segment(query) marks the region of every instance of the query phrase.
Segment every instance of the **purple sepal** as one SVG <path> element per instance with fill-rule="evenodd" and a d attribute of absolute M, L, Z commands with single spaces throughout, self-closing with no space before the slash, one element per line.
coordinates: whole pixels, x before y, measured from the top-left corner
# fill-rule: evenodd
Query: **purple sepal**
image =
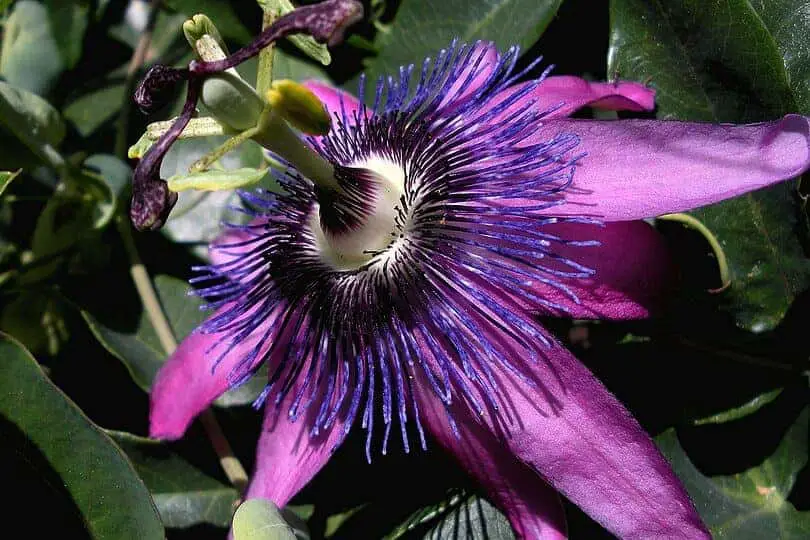
<path fill-rule="evenodd" d="M 188 79 L 188 70 L 184 69 L 177 69 L 167 66 L 158 64 L 151 67 L 147 72 L 135 91 L 134 100 L 144 114 L 151 114 L 168 102 L 172 95 L 178 83 Z"/>
<path fill-rule="evenodd" d="M 160 178 L 160 167 L 163 159 L 171 146 L 186 126 L 194 114 L 198 97 L 202 86 L 202 79 L 196 78 L 189 81 L 187 97 L 181 114 L 174 123 L 147 152 L 136 168 L 133 177 L 132 196 L 130 210 L 130 218 L 135 228 L 139 230 L 155 230 L 162 227 L 177 200 L 177 194 L 170 191 L 165 181 Z"/>

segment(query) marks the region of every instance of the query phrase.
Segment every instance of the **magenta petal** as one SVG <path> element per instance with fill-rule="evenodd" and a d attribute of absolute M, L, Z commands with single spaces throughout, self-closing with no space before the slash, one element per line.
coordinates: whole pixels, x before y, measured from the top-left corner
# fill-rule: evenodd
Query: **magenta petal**
<path fill-rule="evenodd" d="M 348 93 L 338 89 L 324 82 L 313 80 L 307 80 L 302 84 L 317 96 L 325 106 L 328 112 L 333 116 L 336 114 L 341 118 L 344 112 L 347 119 L 351 119 L 356 111 L 360 108 L 360 102 L 356 97 Z"/>
<path fill-rule="evenodd" d="M 309 434 L 314 419 L 309 414 L 291 422 L 286 414 L 290 403 L 288 399 L 278 407 L 271 403 L 266 406 L 266 414 L 257 448 L 255 469 L 247 493 L 247 498 L 264 498 L 272 500 L 279 506 L 283 506 L 324 466 L 344 437 L 345 418 L 338 418 L 326 433 L 322 432 L 314 437 Z"/>
<path fill-rule="evenodd" d="M 238 380 L 252 372 L 258 362 L 251 365 L 242 365 L 246 356 L 262 336 L 259 331 L 232 346 L 218 334 L 206 334 L 197 330 L 185 339 L 158 372 L 150 393 L 150 436 L 159 439 L 176 439 L 181 437 L 193 419 Z"/>
<path fill-rule="evenodd" d="M 558 540 L 566 538 L 566 522 L 560 499 L 555 490 L 546 484 L 535 472 L 515 458 L 501 442 L 485 429 L 474 423 L 465 423 L 458 438 L 448 427 L 446 408 L 427 387 L 427 381 L 422 381 L 426 384 L 416 386 L 421 421 L 432 433 L 435 439 L 460 462 L 463 468 L 483 486 L 492 502 L 505 513 L 514 529 L 521 537 L 545 540 Z"/>
<path fill-rule="evenodd" d="M 545 214 L 560 216 L 593 216 L 608 221 L 634 220 L 693 209 L 752 191 L 800 175 L 810 167 L 810 123 L 805 116 L 789 115 L 780 120 L 758 124 L 738 125 L 641 120 L 611 121 L 554 120 L 544 125 L 535 136 L 539 140 L 546 140 L 562 132 L 578 134 L 582 142 L 575 151 L 588 153 L 577 162 L 572 186 L 565 191 L 566 204 L 545 210 Z"/>
<path fill-rule="evenodd" d="M 479 410 L 459 394 L 453 397 L 452 415 L 460 432 L 469 431 L 474 437 L 478 429 L 486 429 L 509 452 L 615 535 L 624 539 L 709 539 L 709 535 L 683 487 L 651 439 L 613 395 L 572 355 L 555 341 L 545 346 L 526 341 L 523 345 L 492 326 L 486 333 L 488 342 L 503 351 L 511 350 L 511 362 L 525 377 L 517 378 L 494 357 L 486 357 L 495 372 L 500 405 L 497 411 L 490 407 Z M 422 345 L 423 357 L 431 357 L 431 350 Z M 440 435 L 450 428 L 433 429 Z M 485 403 L 479 390 L 478 403 Z M 479 353 L 489 355 L 483 347 Z M 533 332 L 544 332 L 535 326 Z M 454 448 L 464 449 L 463 443 Z"/>
<path fill-rule="evenodd" d="M 218 265 L 222 265 L 233 261 L 249 250 L 253 247 L 247 244 L 250 240 L 254 238 L 247 230 L 234 228 L 232 229 L 227 229 L 221 234 L 210 244 L 208 253 L 211 264 Z"/>
<path fill-rule="evenodd" d="M 531 98 L 537 100 L 536 105 L 540 110 L 544 110 L 560 106 L 546 118 L 552 118 L 568 116 L 577 110 L 587 106 L 609 110 L 644 111 L 655 110 L 655 91 L 639 83 L 627 81 L 619 81 L 612 83 L 590 82 L 575 76 L 549 76 L 530 94 Z"/>
<path fill-rule="evenodd" d="M 652 227 L 643 221 L 627 222 L 611 222 L 601 226 L 572 223 L 564 223 L 544 227 L 543 231 L 571 241 L 599 241 L 599 246 L 574 247 L 569 245 L 555 247 L 554 254 L 573 260 L 595 271 L 593 278 L 564 280 L 563 285 L 575 296 L 578 302 L 558 288 L 538 281 L 532 285 L 532 292 L 548 301 L 564 308 L 541 307 L 538 314 L 569 317 L 580 319 L 602 319 L 625 320 L 644 318 L 661 312 L 668 295 L 672 290 L 676 279 L 669 251 L 662 236 Z"/>

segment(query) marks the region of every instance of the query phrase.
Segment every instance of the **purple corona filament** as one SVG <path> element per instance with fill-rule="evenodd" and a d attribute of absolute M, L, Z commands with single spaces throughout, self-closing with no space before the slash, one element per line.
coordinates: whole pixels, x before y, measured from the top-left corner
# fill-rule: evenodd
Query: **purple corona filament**
<path fill-rule="evenodd" d="M 382 403 L 382 448 L 386 451 L 392 426 L 399 422 L 403 448 L 409 449 L 408 422 L 422 430 L 411 398 L 414 377 L 425 378 L 440 399 L 450 406 L 455 387 L 480 410 L 500 408 L 500 399 L 488 365 L 476 351 L 483 349 L 505 369 L 520 376 L 503 344 L 488 340 L 484 327 L 492 324 L 520 344 L 524 339 L 514 328 L 527 331 L 529 321 L 500 305 L 500 295 L 522 293 L 520 284 L 535 277 L 564 290 L 560 277 L 591 277 L 592 270 L 554 253 L 553 247 L 567 241 L 526 228 L 527 212 L 560 204 L 558 195 L 570 182 L 577 159 L 577 136 L 567 133 L 526 150 L 515 147 L 547 113 L 527 108 L 510 114 L 499 127 L 488 122 L 522 97 L 522 93 L 482 114 L 463 115 L 484 108 L 490 97 L 512 84 L 518 49 L 513 47 L 500 60 L 487 81 L 451 116 L 443 105 L 461 71 L 484 61 L 484 48 L 454 44 L 425 66 L 415 88 L 409 88 L 410 68 L 395 78 L 381 78 L 376 85 L 373 110 L 363 107 L 351 117 L 340 113 L 329 135 L 309 142 L 336 167 L 336 178 L 354 188 L 338 202 L 295 171 L 276 176 L 283 193 L 259 191 L 242 194 L 254 224 L 234 227 L 249 234 L 249 240 L 217 246 L 216 250 L 241 252 L 229 262 L 200 268 L 194 283 L 211 308 L 229 307 L 208 320 L 201 330 L 222 336 L 223 344 L 239 342 L 262 328 L 268 339 L 259 341 L 229 376 L 233 382 L 244 380 L 250 367 L 268 358 L 282 356 L 258 404 L 270 399 L 270 408 L 289 400 L 288 415 L 294 420 L 313 408 L 311 433 L 325 430 L 344 407 L 358 414 L 361 394 L 365 393 L 362 416 L 368 435 L 369 460 L 375 419 L 374 403 Z M 311 227 L 311 216 L 317 213 L 324 232 L 350 235 L 369 211 L 379 174 L 362 168 L 362 163 L 381 158 L 404 171 L 404 192 L 397 204 L 397 215 L 388 245 L 373 253 L 368 262 L 349 270 L 336 269 L 324 261 Z M 417 335 L 430 344 L 432 360 L 413 353 L 423 347 Z M 497 204 L 515 199 L 523 202 L 496 211 Z M 295 336 L 290 347 L 275 338 L 289 334 Z M 514 177 L 523 177 L 519 194 L 514 188 Z M 340 386 L 355 384 L 354 396 Z M 529 333 L 532 339 L 547 340 L 542 334 Z M 476 311 L 462 307 L 472 299 Z"/>

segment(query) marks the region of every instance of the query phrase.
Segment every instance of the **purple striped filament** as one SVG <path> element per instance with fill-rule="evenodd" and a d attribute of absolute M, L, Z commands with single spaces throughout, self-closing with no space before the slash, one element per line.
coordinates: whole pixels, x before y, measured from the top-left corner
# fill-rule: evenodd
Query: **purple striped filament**
<path fill-rule="evenodd" d="M 489 58 L 485 46 L 453 44 L 432 60 L 425 60 L 417 79 L 411 66 L 377 82 L 372 107 L 337 111 L 331 133 L 309 143 L 335 167 L 336 187 L 320 187 L 293 169 L 277 176 L 282 192 L 256 191 L 242 194 L 251 223 L 233 226 L 243 239 L 214 247 L 227 260 L 198 269 L 201 275 L 193 280 L 210 308 L 218 310 L 201 329 L 220 338 L 212 350 L 215 359 L 237 342 L 256 342 L 244 359 L 229 375 L 234 384 L 244 381 L 261 361 L 270 363 L 269 381 L 257 405 L 284 407 L 290 420 L 309 421 L 312 436 L 329 429 L 340 419 L 346 433 L 358 415 L 366 431 L 369 460 L 375 420 L 383 419 L 382 451 L 386 453 L 391 430 L 398 426 L 405 451 L 410 448 L 409 433 L 414 427 L 422 447 L 425 443 L 413 386 L 424 383 L 449 408 L 455 399 L 466 401 L 482 414 L 500 414 L 502 401 L 495 369 L 528 380 L 519 367 L 525 360 L 540 362 L 544 358 L 516 358 L 516 348 L 531 350 L 526 340 L 548 344 L 550 338 L 536 330 L 526 304 L 565 309 L 532 293 L 532 283 L 549 284 L 576 300 L 563 280 L 590 277 L 593 271 L 556 254 L 556 247 L 568 243 L 543 228 L 563 221 L 592 222 L 576 218 L 555 218 L 537 213 L 562 204 L 576 168 L 578 137 L 566 132 L 542 142 L 527 141 L 549 112 L 521 104 L 542 79 L 523 86 L 498 103 L 491 99 L 524 74 L 513 72 L 519 49 L 513 47 L 498 59 Z"/>

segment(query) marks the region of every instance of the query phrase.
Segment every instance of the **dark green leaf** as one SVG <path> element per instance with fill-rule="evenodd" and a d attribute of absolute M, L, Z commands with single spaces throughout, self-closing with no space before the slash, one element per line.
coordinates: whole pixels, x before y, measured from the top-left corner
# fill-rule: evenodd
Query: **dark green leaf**
<path fill-rule="evenodd" d="M 14 86 L 25 89 L 40 96 L 49 93 L 65 66 L 56 41 L 54 37 L 46 8 L 40 3 L 29 0 L 21 0 L 16 3 L 4 29 L 0 62 L 0 72 L 7 82 Z"/>
<path fill-rule="evenodd" d="M 151 324 L 146 313 L 142 310 L 135 327 L 119 326 L 120 316 L 115 305 L 108 305 L 108 310 L 103 311 L 99 308 L 87 309 L 82 310 L 82 314 L 93 333 L 106 349 L 124 363 L 136 383 L 147 392 L 151 386 L 152 380 L 167 357 Z M 199 298 L 189 295 L 190 286 L 181 280 L 167 276 L 156 276 L 155 283 L 157 293 L 176 337 L 179 341 L 186 336 L 204 320 L 206 312 L 200 310 L 201 302 Z M 265 383 L 260 374 L 246 384 L 227 393 L 218 400 L 217 404 L 224 406 L 242 405 L 250 403 L 255 399 Z"/>
<path fill-rule="evenodd" d="M 35 153 L 42 155 L 48 151 L 46 147 L 58 147 L 65 135 L 66 129 L 59 112 L 46 101 L 37 95 L 22 89 L 0 82 L 0 122 L 24 144 Z"/>
<path fill-rule="evenodd" d="M 70 69 L 74 67 L 81 55 L 84 35 L 88 25 L 88 17 L 90 10 L 90 0 L 46 0 L 45 4 L 48 11 L 53 35 L 59 47 L 66 68 Z"/>
<path fill-rule="evenodd" d="M 775 118 L 789 112 L 807 112 L 806 83 L 810 71 L 802 47 L 795 56 L 790 44 L 810 33 L 807 17 L 800 17 L 800 2 L 750 2 L 743 0 L 701 2 L 686 0 L 653 3 L 642 0 L 612 0 L 609 71 L 625 78 L 651 81 L 657 91 L 658 117 L 721 122 L 749 122 Z M 796 296 L 810 286 L 810 265 L 801 247 L 807 235 L 794 183 L 786 183 L 693 212 L 719 239 L 727 257 L 731 273 L 731 286 L 725 293 L 725 307 L 741 327 L 754 331 L 768 331 L 779 324 Z"/>
<path fill-rule="evenodd" d="M 38 282 L 47 278 L 60 267 L 69 251 L 80 241 L 87 236 L 93 228 L 96 209 L 94 204 L 75 193 L 62 190 L 49 199 L 42 212 L 38 217 L 31 241 L 31 250 L 36 260 L 47 261 L 26 273 L 22 281 L 29 284 Z"/>
<path fill-rule="evenodd" d="M 737 475 L 707 478 L 691 462 L 681 446 L 674 431 L 670 429 L 655 439 L 661 450 L 667 457 L 692 498 L 699 512 L 717 540 L 756 540 L 765 538 L 802 539 L 810 536 L 810 512 L 798 512 L 788 499 L 799 472 L 808 462 L 808 409 L 805 409 L 785 435 L 775 452 L 760 465 Z"/>
<path fill-rule="evenodd" d="M 223 36 L 233 39 L 242 44 L 249 42 L 252 38 L 252 34 L 240 21 L 234 12 L 230 3 L 217 0 L 167 0 L 166 4 L 173 9 L 185 14 L 189 18 L 198 13 L 202 13 L 206 15 L 211 19 Z"/>
<path fill-rule="evenodd" d="M 115 116 L 123 101 L 126 88 L 125 83 L 112 83 L 80 96 L 63 109 L 64 117 L 75 125 L 78 132 L 85 137 L 90 135 L 109 120 Z"/>
<path fill-rule="evenodd" d="M 426 507 L 413 514 L 390 534 L 386 536 L 386 540 L 395 540 L 399 538 L 410 538 L 419 536 L 428 540 L 460 539 L 481 540 L 513 540 L 515 536 L 511 526 L 505 516 L 487 501 L 477 496 L 472 496 L 461 493 L 454 493 L 446 501 Z"/>
<path fill-rule="evenodd" d="M 0 335 L 0 406 L 4 446 L 18 440 L 26 442 L 11 451 L 19 459 L 20 467 L 33 468 L 39 474 L 47 474 L 44 469 L 36 469 L 43 461 L 56 474 L 62 484 L 55 491 L 66 490 L 64 504 L 75 507 L 80 514 L 89 537 L 99 539 L 137 538 L 147 540 L 160 540 L 165 536 L 159 517 L 146 488 L 122 452 L 107 435 L 90 421 L 44 374 L 33 358 L 21 346 L 4 335 Z M 48 507 L 43 516 L 46 520 L 54 509 Z"/>
<path fill-rule="evenodd" d="M 373 82 L 378 76 L 398 73 L 400 66 L 421 62 L 427 56 L 434 58 L 441 49 L 447 47 L 455 37 L 463 43 L 470 43 L 478 39 L 494 41 L 501 49 L 516 45 L 526 48 L 533 44 L 546 28 L 558 10 L 562 0 L 445 0 L 438 2 L 430 0 L 410 0 L 402 3 L 389 33 L 381 34 L 378 45 L 381 53 L 370 62 L 366 71 Z"/>
<path fill-rule="evenodd" d="M 175 528 L 184 528 L 203 523 L 207 523 L 220 527 L 228 527 L 239 496 L 236 490 L 208 476 L 177 455 L 168 450 L 165 445 L 153 440 L 136 436 L 128 433 L 111 431 L 107 432 L 126 453 L 141 478 L 149 489 L 165 526 Z"/>

